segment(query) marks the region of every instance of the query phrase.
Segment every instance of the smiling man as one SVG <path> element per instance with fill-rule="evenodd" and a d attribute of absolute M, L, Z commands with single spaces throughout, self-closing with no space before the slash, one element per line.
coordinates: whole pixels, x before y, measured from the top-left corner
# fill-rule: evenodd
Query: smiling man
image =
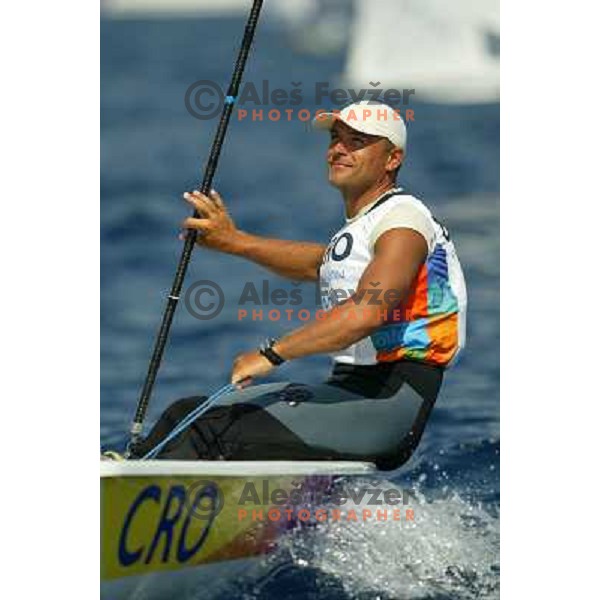
<path fill-rule="evenodd" d="M 445 369 L 455 360 L 464 344 L 466 327 L 466 289 L 461 268 L 449 234 L 422 202 L 395 184 L 406 153 L 406 128 L 400 116 L 388 105 L 367 101 L 354 104 L 337 113 L 322 114 L 313 125 L 331 134 L 327 157 L 329 183 L 340 191 L 345 209 L 345 223 L 327 245 L 262 238 L 238 229 L 216 191 L 207 197 L 197 191 L 183 196 L 203 216 L 184 220 L 183 228 L 199 230 L 198 245 L 244 257 L 286 278 L 319 282 L 324 296 L 324 316 L 235 359 L 230 380 L 239 387 L 165 447 L 159 457 L 184 459 L 279 460 L 325 459 L 374 461 L 380 469 L 395 469 L 409 458 L 418 443 L 441 386 Z M 270 373 L 282 363 L 316 354 L 331 354 L 334 362 L 330 378 L 322 383 L 304 384 L 287 382 L 249 386 L 254 380 Z M 142 455 L 159 442 L 182 418 L 206 399 L 200 396 L 177 401 L 164 414 L 136 453 Z"/>

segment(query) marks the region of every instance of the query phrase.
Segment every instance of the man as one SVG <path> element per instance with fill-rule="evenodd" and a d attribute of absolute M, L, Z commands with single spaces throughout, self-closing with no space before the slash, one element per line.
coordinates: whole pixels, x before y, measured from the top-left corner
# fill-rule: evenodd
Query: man
<path fill-rule="evenodd" d="M 382 469 L 394 469 L 407 460 L 418 443 L 442 382 L 445 368 L 454 361 L 465 341 L 466 291 L 460 264 L 446 229 L 438 223 L 424 204 L 394 184 L 406 152 L 406 128 L 400 116 L 389 106 L 369 101 L 352 104 L 338 114 L 322 114 L 314 123 L 316 129 L 328 130 L 331 135 L 327 156 L 329 182 L 341 192 L 347 222 L 327 245 L 262 238 L 239 230 L 229 214 L 221 197 L 214 191 L 207 197 L 197 192 L 183 194 L 186 200 L 203 216 L 184 220 L 183 229 L 199 231 L 198 244 L 221 252 L 241 256 L 291 280 L 319 281 L 324 297 L 325 315 L 260 348 L 240 355 L 234 361 L 230 381 L 239 387 L 172 441 L 160 454 L 162 458 L 255 460 L 276 459 L 332 459 L 373 461 Z M 285 382 L 247 387 L 255 379 L 267 375 L 283 362 L 321 353 L 333 354 L 334 368 L 330 378 L 324 383 L 308 385 Z M 167 410 L 136 453 L 142 455 L 159 442 L 182 418 L 206 399 L 202 397 L 182 399 Z"/>

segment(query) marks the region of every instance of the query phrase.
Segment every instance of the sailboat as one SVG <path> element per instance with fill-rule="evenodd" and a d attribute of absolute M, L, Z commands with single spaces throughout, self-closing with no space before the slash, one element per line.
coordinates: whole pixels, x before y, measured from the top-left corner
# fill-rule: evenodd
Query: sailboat
<path fill-rule="evenodd" d="M 479 103 L 498 102 L 499 95 L 499 2 L 495 0 L 455 0 L 449 4 L 441 0 L 371 0 L 356 2 L 349 48 L 343 78 L 345 85 L 361 89 L 374 84 L 381 89 L 414 89 L 416 100 L 440 103 Z"/>

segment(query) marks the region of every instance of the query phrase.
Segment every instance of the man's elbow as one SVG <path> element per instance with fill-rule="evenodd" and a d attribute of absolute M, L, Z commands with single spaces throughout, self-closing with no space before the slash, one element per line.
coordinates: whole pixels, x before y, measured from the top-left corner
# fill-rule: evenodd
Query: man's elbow
<path fill-rule="evenodd" d="M 341 341 L 341 348 L 344 348 L 352 344 L 357 342 L 370 335 L 385 323 L 387 318 L 385 308 L 375 309 L 373 307 L 363 310 L 359 307 L 354 316 L 348 319 L 347 325 L 343 330 L 343 338 Z"/>

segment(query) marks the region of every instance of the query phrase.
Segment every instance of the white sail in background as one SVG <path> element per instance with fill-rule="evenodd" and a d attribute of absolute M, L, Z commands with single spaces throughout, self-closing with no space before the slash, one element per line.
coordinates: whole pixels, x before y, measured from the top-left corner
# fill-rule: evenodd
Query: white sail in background
<path fill-rule="evenodd" d="M 319 0 L 285 0 L 282 2 L 273 3 L 269 5 L 269 11 L 273 13 L 275 17 L 291 25 L 297 25 L 312 20 L 319 8 L 320 3 Z"/>
<path fill-rule="evenodd" d="M 416 89 L 416 99 L 438 102 L 469 103 L 497 101 L 499 96 L 499 0 L 356 0 L 355 15 L 344 78 L 346 84 L 356 87 L 369 87 L 369 82 L 381 82 L 380 88 Z"/>
<path fill-rule="evenodd" d="M 281 0 L 270 3 L 265 14 L 267 21 L 274 23 L 287 33 L 289 42 L 297 51 L 308 54 L 317 55 L 328 55 L 342 51 L 347 44 L 350 26 L 351 8 L 354 0 Z"/>

